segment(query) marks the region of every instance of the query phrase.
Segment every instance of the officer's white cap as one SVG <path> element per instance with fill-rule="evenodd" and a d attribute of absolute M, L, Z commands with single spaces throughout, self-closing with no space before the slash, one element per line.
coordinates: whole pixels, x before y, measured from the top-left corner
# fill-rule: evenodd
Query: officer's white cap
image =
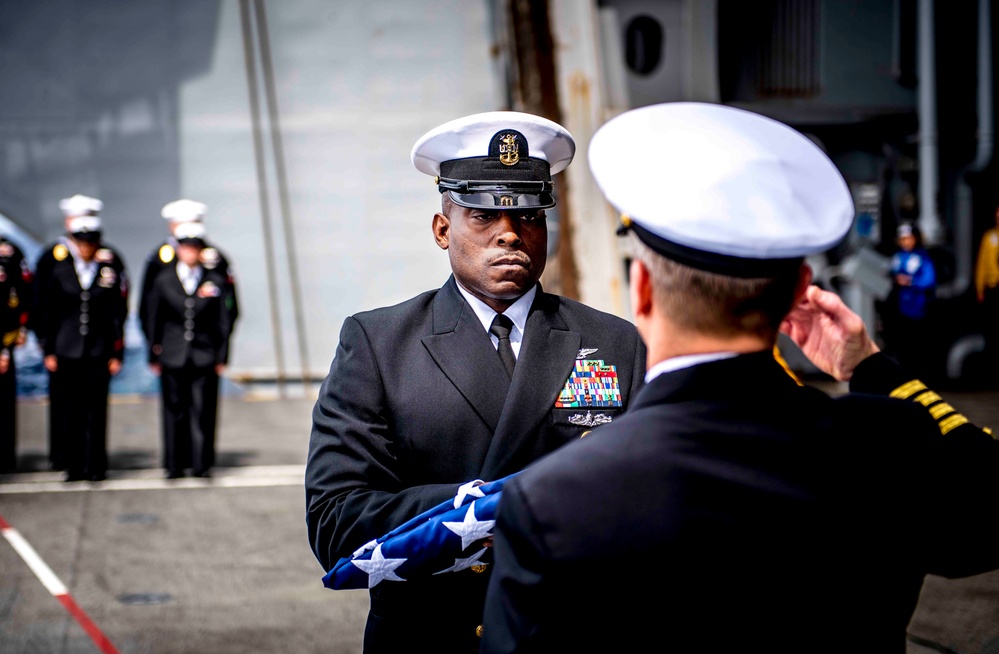
<path fill-rule="evenodd" d="M 723 274 L 742 277 L 766 277 L 797 267 L 804 256 L 826 250 L 840 242 L 851 226 L 855 212 L 851 193 L 838 169 L 814 142 L 789 126 L 755 113 L 722 105 L 698 103 L 667 103 L 627 111 L 604 124 L 593 137 L 588 153 L 592 174 L 608 202 L 621 213 L 624 227 L 632 226 L 642 241 L 665 256 L 691 266 Z"/>
<path fill-rule="evenodd" d="M 162 217 L 173 223 L 181 223 L 202 221 L 207 211 L 207 206 L 203 203 L 187 199 L 181 199 L 165 204 L 161 211 Z"/>
<path fill-rule="evenodd" d="M 567 130 L 553 121 L 531 114 L 509 111 L 496 111 L 476 114 L 452 120 L 429 131 L 416 142 L 411 153 L 412 162 L 419 171 L 436 177 L 440 192 L 450 192 L 453 200 L 461 206 L 488 208 L 504 207 L 539 208 L 555 206 L 551 177 L 565 169 L 575 154 L 575 142 Z"/>
<path fill-rule="evenodd" d="M 68 223 L 68 230 L 70 234 L 84 234 L 98 232 L 102 231 L 102 221 L 98 216 L 86 215 L 80 215 L 70 219 Z"/>
<path fill-rule="evenodd" d="M 101 200 L 80 194 L 77 194 L 67 198 L 62 199 L 59 204 L 60 211 L 67 217 L 95 215 L 102 211 L 103 205 Z"/>
<path fill-rule="evenodd" d="M 914 232 L 913 225 L 909 223 L 902 223 L 897 227 L 896 234 L 897 237 L 904 237 L 913 236 Z"/>
<path fill-rule="evenodd" d="M 197 222 L 185 222 L 178 225 L 173 234 L 174 238 L 179 242 L 187 240 L 199 240 L 203 241 L 207 231 L 203 223 Z"/>

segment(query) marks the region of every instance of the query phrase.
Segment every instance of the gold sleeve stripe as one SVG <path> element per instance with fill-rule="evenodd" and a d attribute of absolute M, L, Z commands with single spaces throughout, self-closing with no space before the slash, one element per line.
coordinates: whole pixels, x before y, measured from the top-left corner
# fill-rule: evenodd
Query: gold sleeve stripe
<path fill-rule="evenodd" d="M 913 398 L 913 401 L 920 403 L 924 406 L 928 406 L 942 399 L 940 395 L 931 390 L 927 390 Z"/>
<path fill-rule="evenodd" d="M 776 344 L 773 349 L 773 354 L 775 359 L 781 366 L 785 372 L 789 376 L 800 386 L 804 385 L 801 379 L 795 374 L 781 354 Z"/>
<path fill-rule="evenodd" d="M 19 330 L 16 330 L 2 334 L 2 342 L 4 346 L 9 346 L 14 343 L 17 339 L 19 335 Z"/>
<path fill-rule="evenodd" d="M 907 399 L 913 395 L 921 391 L 926 390 L 927 387 L 919 380 L 912 380 L 898 387 L 889 394 L 892 398 Z"/>
<path fill-rule="evenodd" d="M 968 419 L 964 416 L 960 414 L 954 414 L 944 420 L 940 421 L 939 425 L 941 432 L 945 435 L 955 428 L 968 423 Z"/>
<path fill-rule="evenodd" d="M 955 409 L 950 405 L 948 403 L 944 402 L 929 409 L 931 415 L 938 420 L 947 414 L 955 412 Z"/>

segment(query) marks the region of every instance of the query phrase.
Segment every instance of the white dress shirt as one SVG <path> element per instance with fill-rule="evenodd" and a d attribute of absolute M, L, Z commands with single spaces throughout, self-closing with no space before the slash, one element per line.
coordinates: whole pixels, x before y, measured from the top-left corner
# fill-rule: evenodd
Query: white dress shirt
<path fill-rule="evenodd" d="M 192 295 L 197 288 L 201 278 L 202 271 L 201 266 L 189 267 L 185 263 L 178 261 L 176 265 L 176 269 L 178 277 L 183 286 L 185 291 L 188 295 Z"/>
<path fill-rule="evenodd" d="M 514 323 L 510 335 L 510 341 L 515 357 L 519 357 L 519 353 L 530 308 L 536 295 L 537 286 L 536 284 L 503 313 Z M 498 348 L 498 337 L 488 332 L 497 313 L 499 313 L 474 296 L 458 283 L 457 286 L 460 292 L 469 304 L 482 324 L 484 329 L 489 335 L 494 347 Z"/>
<path fill-rule="evenodd" d="M 95 259 L 88 262 L 84 261 L 81 257 L 77 256 L 73 260 L 74 265 L 79 283 L 83 290 L 88 290 L 92 285 L 98 269 L 98 263 Z"/>

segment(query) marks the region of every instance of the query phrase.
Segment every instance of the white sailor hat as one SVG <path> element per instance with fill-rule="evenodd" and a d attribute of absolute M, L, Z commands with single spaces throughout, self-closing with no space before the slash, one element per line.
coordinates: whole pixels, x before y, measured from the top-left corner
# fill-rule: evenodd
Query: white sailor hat
<path fill-rule="evenodd" d="M 203 203 L 187 199 L 181 199 L 165 204 L 161 212 L 162 217 L 173 223 L 181 223 L 202 221 L 207 211 L 207 206 Z"/>
<path fill-rule="evenodd" d="M 96 215 L 103 209 L 103 204 L 101 200 L 79 194 L 63 199 L 59 202 L 59 208 L 66 217 L 81 216 L 89 216 Z"/>
<path fill-rule="evenodd" d="M 856 211 L 846 182 L 830 159 L 810 139 L 787 125 L 754 113 L 722 105 L 684 102 L 655 105 L 627 111 L 607 122 L 596 132 L 589 147 L 589 164 L 595 180 L 609 203 L 622 214 L 622 232 L 632 228 L 643 242 L 666 257 L 689 266 L 735 277 L 770 277 L 797 269 L 804 256 L 832 248 L 847 234 Z"/>
<path fill-rule="evenodd" d="M 174 238 L 180 243 L 189 242 L 195 242 L 203 245 L 207 231 L 203 223 L 197 222 L 185 222 L 178 225 L 173 234 Z"/>
<path fill-rule="evenodd" d="M 82 240 L 92 241 L 99 240 L 102 229 L 102 221 L 98 216 L 90 215 L 79 215 L 71 218 L 68 223 L 68 232 L 75 238 Z"/>
<path fill-rule="evenodd" d="M 902 237 L 915 236 L 914 226 L 910 223 L 902 223 L 898 225 L 896 232 L 896 237 L 900 238 Z"/>
<path fill-rule="evenodd" d="M 441 193 L 448 192 L 455 203 L 465 207 L 491 209 L 505 207 L 525 209 L 549 208 L 555 206 L 552 176 L 562 171 L 571 161 L 575 152 L 575 143 L 570 133 L 558 124 L 538 116 L 519 112 L 499 111 L 471 115 L 448 122 L 426 133 L 414 145 L 410 156 L 414 166 L 423 173 L 434 176 Z"/>

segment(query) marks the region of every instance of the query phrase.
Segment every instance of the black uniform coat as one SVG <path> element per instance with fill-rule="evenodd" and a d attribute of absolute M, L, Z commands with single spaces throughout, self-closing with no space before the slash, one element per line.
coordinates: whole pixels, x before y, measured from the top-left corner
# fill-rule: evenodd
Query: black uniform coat
<path fill-rule="evenodd" d="M 536 458 L 578 438 L 593 427 L 572 424 L 573 415 L 584 419 L 586 410 L 553 408 L 583 348 L 594 350 L 585 357 L 615 365 L 625 408 L 642 381 L 646 351 L 632 323 L 538 289 L 528 318 L 514 376 L 508 379 L 496 350 L 478 318 L 458 290 L 453 277 L 438 291 L 427 292 L 399 305 L 354 315 L 344 322 L 337 351 L 315 407 L 306 478 L 309 535 L 314 552 L 326 571 L 342 556 L 452 496 L 460 484 L 474 479 L 493 480 L 518 471 Z M 476 651 L 487 574 L 466 570 L 425 580 L 378 584 L 371 592 L 371 609 L 366 635 L 366 651 Z M 598 411 L 616 419 L 623 409 L 602 409 Z"/>
<path fill-rule="evenodd" d="M 846 652 L 905 652 L 905 631 L 926 572 L 949 576 L 973 574 L 999 566 L 999 521 L 990 518 L 999 499 L 999 443 L 970 424 L 918 381 L 911 383 L 880 354 L 859 365 L 851 388 L 910 398 L 910 402 L 858 393 L 833 399 L 815 389 L 798 386 L 766 352 L 703 364 L 661 375 L 645 385 L 626 416 L 540 461 L 505 486 L 498 510 L 494 550 L 496 559 L 485 610 L 483 652 Z M 924 403 L 938 415 L 936 423 Z"/>
<path fill-rule="evenodd" d="M 191 296 L 187 295 L 177 275 L 176 266 L 167 266 L 160 271 L 149 290 L 146 332 L 149 336 L 150 363 L 158 363 L 167 368 L 180 368 L 186 365 L 205 368 L 228 362 L 230 336 L 232 331 L 231 314 L 226 308 L 228 277 L 223 271 L 203 269 L 199 285 Z"/>
<path fill-rule="evenodd" d="M 32 303 L 29 318 L 28 326 L 35 334 L 40 346 L 44 348 L 45 328 L 45 313 L 47 306 L 49 282 L 56 263 L 69 257 L 70 250 L 68 245 L 69 237 L 63 236 L 58 240 L 46 246 L 36 262 L 33 286 Z"/>
<path fill-rule="evenodd" d="M 166 269 L 176 271 L 176 253 L 177 241 L 172 238 L 163 242 L 147 257 L 139 300 L 139 321 L 148 343 L 151 339 L 150 324 L 150 304 L 152 300 L 152 288 L 160 273 Z M 225 301 L 225 306 L 229 314 L 228 321 L 230 327 L 234 325 L 238 315 L 238 304 L 235 289 L 235 283 L 232 276 L 228 259 L 216 248 L 209 246 L 202 250 L 201 262 L 204 269 L 219 273 L 227 283 L 223 286 Z"/>
<path fill-rule="evenodd" d="M 71 359 L 91 358 L 108 360 L 114 358 L 121 360 L 124 354 L 124 326 L 127 313 L 127 297 L 128 285 L 123 261 L 112 248 L 103 246 L 94 255 L 98 266 L 92 285 L 86 290 L 81 288 L 74 265 L 73 256 L 65 246 L 58 244 L 50 252 L 51 260 L 46 263 L 44 276 L 40 273 L 36 279 L 37 294 L 42 306 L 38 336 L 45 354 Z"/>

